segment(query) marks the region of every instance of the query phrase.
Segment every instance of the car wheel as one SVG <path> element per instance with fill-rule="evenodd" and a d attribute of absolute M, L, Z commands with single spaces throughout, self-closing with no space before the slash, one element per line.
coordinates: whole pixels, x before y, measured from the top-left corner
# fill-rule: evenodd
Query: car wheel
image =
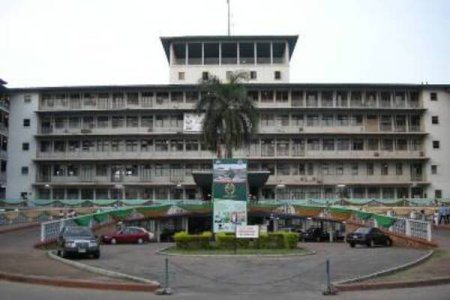
<path fill-rule="evenodd" d="M 143 242 L 144 242 L 142 238 L 139 238 L 137 241 L 138 244 L 143 244 Z"/>
<path fill-rule="evenodd" d="M 95 252 L 93 256 L 94 258 L 95 259 L 99 259 L 100 257 L 100 252 L 96 252 L 96 254 Z"/>
<path fill-rule="evenodd" d="M 320 237 L 316 237 L 316 242 L 320 242 L 321 240 L 321 238 Z"/>
<path fill-rule="evenodd" d="M 375 247 L 375 243 L 373 239 L 371 241 L 370 239 L 369 246 L 370 247 Z"/>
<path fill-rule="evenodd" d="M 117 244 L 117 240 L 114 238 L 111 239 L 111 244 Z"/>
<path fill-rule="evenodd" d="M 393 246 L 392 245 L 392 240 L 388 238 L 387 240 L 386 238 L 386 243 L 385 243 L 387 247 Z"/>
<path fill-rule="evenodd" d="M 350 247 L 353 248 L 355 247 L 355 243 L 350 243 Z"/>
<path fill-rule="evenodd" d="M 68 256 L 66 252 L 67 251 L 62 250 L 61 253 L 61 257 L 63 258 L 67 258 Z"/>
<path fill-rule="evenodd" d="M 61 250 L 57 250 L 56 254 L 58 255 L 56 256 L 61 256 Z"/>

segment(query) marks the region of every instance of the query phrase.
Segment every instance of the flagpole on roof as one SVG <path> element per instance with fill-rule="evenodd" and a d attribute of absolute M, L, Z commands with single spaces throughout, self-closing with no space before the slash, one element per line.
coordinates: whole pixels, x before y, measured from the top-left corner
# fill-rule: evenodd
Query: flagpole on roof
<path fill-rule="evenodd" d="M 228 12 L 228 36 L 230 36 L 231 35 L 230 30 L 230 0 L 227 0 Z"/>

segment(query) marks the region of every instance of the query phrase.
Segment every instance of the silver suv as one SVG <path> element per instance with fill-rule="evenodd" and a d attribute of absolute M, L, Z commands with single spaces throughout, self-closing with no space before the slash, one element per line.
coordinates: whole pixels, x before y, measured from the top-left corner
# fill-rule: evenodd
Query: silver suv
<path fill-rule="evenodd" d="M 100 257 L 100 249 L 99 244 L 96 238 L 92 232 L 89 228 L 72 226 L 63 227 L 58 237 L 58 255 L 65 257 L 80 255 L 87 256 L 91 255 L 97 259 Z"/>

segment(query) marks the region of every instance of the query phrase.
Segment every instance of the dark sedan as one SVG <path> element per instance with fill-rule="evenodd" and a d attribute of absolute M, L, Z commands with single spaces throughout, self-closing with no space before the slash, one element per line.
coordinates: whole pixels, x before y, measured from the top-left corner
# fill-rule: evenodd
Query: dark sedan
<path fill-rule="evenodd" d="M 369 247 L 373 247 L 377 245 L 390 246 L 392 245 L 392 241 L 389 236 L 382 232 L 380 229 L 376 228 L 361 227 L 352 233 L 347 234 L 346 240 L 352 248 L 357 244 L 361 245 L 365 245 Z"/>
<path fill-rule="evenodd" d="M 100 248 L 96 238 L 92 232 L 89 228 L 72 226 L 62 227 L 62 229 L 57 240 L 58 244 L 58 254 L 64 257 L 86 255 L 91 255 L 95 258 L 100 258 Z"/>

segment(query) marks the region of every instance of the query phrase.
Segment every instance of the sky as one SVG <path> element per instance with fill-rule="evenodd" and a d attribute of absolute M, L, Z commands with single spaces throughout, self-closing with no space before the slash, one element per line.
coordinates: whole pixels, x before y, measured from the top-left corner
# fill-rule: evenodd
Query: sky
<path fill-rule="evenodd" d="M 159 37 L 185 35 L 227 35 L 227 0 L 18 0 L 0 0 L 0 77 L 8 82 L 9 87 L 88 85 L 167 84 L 169 79 L 168 65 Z M 290 78 L 292 83 L 411 83 L 450 84 L 450 0 L 445 0 L 250 0 L 231 0 L 231 35 L 300 35 L 291 62 Z"/>

